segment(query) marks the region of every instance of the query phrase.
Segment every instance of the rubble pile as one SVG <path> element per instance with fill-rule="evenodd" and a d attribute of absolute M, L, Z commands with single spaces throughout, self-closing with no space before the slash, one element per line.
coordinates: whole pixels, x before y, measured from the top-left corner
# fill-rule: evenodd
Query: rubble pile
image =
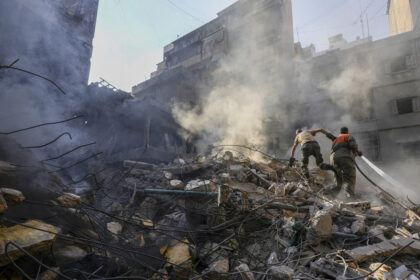
<path fill-rule="evenodd" d="M 193 158 L 179 158 L 169 164 L 154 165 L 149 163 L 126 160 L 121 169 L 99 175 L 90 181 L 92 189 L 85 193 L 57 193 L 56 197 L 35 206 L 55 209 L 56 220 L 32 220 L 19 223 L 5 218 L 0 233 L 0 265 L 4 267 L 0 279 L 25 275 L 34 279 L 273 279 L 420 279 L 420 256 L 419 221 L 409 211 L 387 201 L 363 199 L 363 194 L 356 202 L 331 197 L 332 175 L 317 169 L 312 170 L 310 178 L 306 179 L 299 167 L 289 167 L 287 161 L 275 159 L 255 161 L 243 155 L 237 156 L 227 150 L 214 155 L 200 155 Z M 14 205 L 28 203 L 20 191 L 1 188 L 2 211 L 12 211 Z M 411 210 L 418 213 L 418 207 Z"/>

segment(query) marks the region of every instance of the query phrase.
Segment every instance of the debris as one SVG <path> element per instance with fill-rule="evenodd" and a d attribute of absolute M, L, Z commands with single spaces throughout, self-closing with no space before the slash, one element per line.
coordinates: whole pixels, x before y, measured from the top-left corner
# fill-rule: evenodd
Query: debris
<path fill-rule="evenodd" d="M 351 250 L 347 250 L 343 251 L 343 255 L 347 256 L 357 263 L 361 263 L 377 258 L 390 256 L 404 246 L 408 244 L 413 240 L 409 238 L 396 238 L 388 240 L 376 244 L 365 246 L 355 248 Z M 416 255 L 420 254 L 420 241 L 414 241 L 415 242 L 403 251 L 405 253 Z"/>
<path fill-rule="evenodd" d="M 315 213 L 315 214 L 312 219 L 311 228 L 314 233 L 318 236 L 321 237 L 327 237 L 331 235 L 332 231 L 332 218 L 330 214 L 329 213 L 329 209 L 324 209 Z"/>
<path fill-rule="evenodd" d="M 191 259 L 190 249 L 190 245 L 187 239 L 186 241 L 186 238 L 183 242 L 177 241 L 173 241 L 173 242 L 167 249 L 165 253 L 165 256 L 168 260 L 168 265 L 178 265 L 182 264 Z"/>
<path fill-rule="evenodd" d="M 73 245 L 69 245 L 58 249 L 54 251 L 54 255 L 57 263 L 62 264 L 74 262 L 83 259 L 87 254 L 87 252 L 79 247 Z"/>
<path fill-rule="evenodd" d="M 127 160 L 126 159 L 123 163 L 124 167 L 139 169 L 146 170 L 151 170 L 155 169 L 155 165 L 143 162 Z"/>
<path fill-rule="evenodd" d="M 248 265 L 244 263 L 242 263 L 236 267 L 235 270 L 236 271 L 240 272 L 242 279 L 247 280 L 255 280 L 253 273 L 250 270 Z"/>
<path fill-rule="evenodd" d="M 7 188 L 0 188 L 0 191 L 6 201 L 8 205 L 17 205 L 23 202 L 25 198 L 21 192 L 15 189 Z"/>
<path fill-rule="evenodd" d="M 171 189 L 175 189 L 182 190 L 184 189 L 184 184 L 181 180 L 173 179 L 175 180 L 171 180 L 170 183 Z"/>
<path fill-rule="evenodd" d="M 117 235 L 121 233 L 122 231 L 122 225 L 120 223 L 116 222 L 110 222 L 108 223 L 107 224 L 107 229 L 114 234 L 118 234 Z"/>
<path fill-rule="evenodd" d="M 81 197 L 77 195 L 70 193 L 64 193 L 64 194 L 57 198 L 57 199 L 62 206 L 70 208 L 73 208 L 81 204 L 82 202 Z"/>
<path fill-rule="evenodd" d="M 287 266 L 281 265 L 274 265 L 276 266 L 271 266 L 268 271 L 269 275 L 270 273 L 272 277 L 274 279 L 282 280 L 287 279 L 293 279 L 294 275 L 294 270 L 291 268 Z"/>
<path fill-rule="evenodd" d="M 39 221 L 31 220 L 20 225 L 16 225 L 11 227 L 0 227 L 0 266 L 7 265 L 9 261 L 6 255 L 6 246 L 9 242 L 13 242 L 17 244 L 22 248 L 28 251 L 33 252 L 40 251 L 48 248 L 56 239 L 56 235 L 59 231 L 59 229 L 51 225 Z M 7 253 L 12 260 L 15 260 L 24 255 L 24 253 L 16 247 L 12 245 L 7 247 Z"/>
<path fill-rule="evenodd" d="M 355 234 L 360 235 L 365 233 L 366 232 L 365 225 L 365 217 L 363 216 L 358 215 L 357 218 L 357 220 L 352 223 L 351 228 L 352 233 Z"/>
<path fill-rule="evenodd" d="M 370 263 L 369 269 L 372 271 L 376 271 L 371 275 L 377 279 L 384 280 L 388 279 L 387 278 L 388 273 L 392 271 L 392 268 L 387 265 L 380 263 L 372 263 L 371 265 Z M 378 269 L 379 265 L 381 267 Z"/>

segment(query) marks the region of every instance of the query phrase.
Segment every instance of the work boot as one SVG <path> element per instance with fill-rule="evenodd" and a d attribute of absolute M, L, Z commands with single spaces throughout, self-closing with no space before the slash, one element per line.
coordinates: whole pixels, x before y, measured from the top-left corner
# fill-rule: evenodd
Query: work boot
<path fill-rule="evenodd" d="M 323 163 L 319 165 L 319 168 L 322 170 L 328 170 L 333 171 L 336 176 L 341 176 L 339 171 L 333 166 L 329 164 Z"/>

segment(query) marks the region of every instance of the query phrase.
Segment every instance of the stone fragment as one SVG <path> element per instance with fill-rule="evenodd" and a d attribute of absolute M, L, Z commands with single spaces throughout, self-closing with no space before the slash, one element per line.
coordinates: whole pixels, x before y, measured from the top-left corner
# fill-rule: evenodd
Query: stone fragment
<path fill-rule="evenodd" d="M 181 158 L 177 158 L 173 161 L 175 164 L 184 165 L 186 164 L 185 160 L 184 160 Z"/>
<path fill-rule="evenodd" d="M 272 279 L 282 280 L 289 279 L 293 279 L 294 275 L 294 270 L 291 268 L 287 266 L 281 265 L 274 265 L 276 266 L 271 266 L 268 271 L 269 274 L 271 275 Z"/>
<path fill-rule="evenodd" d="M 242 263 L 236 267 L 235 270 L 235 271 L 240 272 L 241 278 L 241 279 L 248 280 L 255 280 L 255 278 L 253 274 L 250 270 L 248 265 L 244 263 Z"/>
<path fill-rule="evenodd" d="M 357 216 L 357 220 L 354 221 L 351 226 L 351 230 L 353 234 L 355 234 L 360 235 L 365 233 L 366 231 L 365 222 L 365 218 L 362 216 Z"/>
<path fill-rule="evenodd" d="M 311 228 L 313 232 L 316 235 L 322 237 L 326 237 L 331 235 L 332 231 L 332 218 L 327 209 L 323 210 L 317 211 L 313 217 L 312 219 Z"/>
<path fill-rule="evenodd" d="M 393 279 L 405 279 L 414 280 L 418 280 L 419 278 L 417 277 L 410 271 L 408 269 L 405 265 L 402 265 L 392 271 L 391 274 Z"/>
<path fill-rule="evenodd" d="M 60 204 L 65 207 L 72 208 L 73 208 L 81 204 L 82 202 L 80 196 L 70 193 L 64 193 L 64 194 L 58 197 L 57 199 Z"/>
<path fill-rule="evenodd" d="M 274 265 L 279 263 L 279 261 L 276 253 L 275 252 L 271 252 L 271 253 L 268 258 L 267 260 L 267 264 L 270 265 Z"/>
<path fill-rule="evenodd" d="M 167 171 L 163 171 L 164 176 L 167 180 L 171 180 L 173 177 L 172 173 Z"/>
<path fill-rule="evenodd" d="M 227 258 L 218 258 L 216 261 L 209 266 L 209 271 L 211 272 L 215 272 L 223 274 L 229 272 L 229 259 Z"/>
<path fill-rule="evenodd" d="M 107 223 L 107 229 L 111 232 L 115 234 L 120 234 L 122 231 L 122 225 L 120 223 L 116 222 L 111 222 Z"/>
<path fill-rule="evenodd" d="M 184 184 L 181 180 L 175 179 L 173 180 L 171 180 L 170 183 L 171 189 L 182 190 L 184 188 Z"/>
<path fill-rule="evenodd" d="M 58 264 L 64 264 L 73 262 L 78 261 L 84 258 L 87 254 L 87 252 L 83 249 L 79 247 L 71 245 L 70 245 L 58 249 L 54 251 L 54 257 Z"/>
<path fill-rule="evenodd" d="M 197 179 L 195 180 L 193 180 L 189 181 L 185 187 L 185 190 L 188 191 L 194 190 L 195 191 L 210 191 L 213 189 L 214 189 L 211 185 L 211 181 L 207 180 L 203 180 Z"/>
<path fill-rule="evenodd" d="M 10 227 L 6 227 L 0 228 L 0 267 L 10 263 L 5 253 L 7 242 L 13 242 L 32 253 L 49 248 L 52 243 L 56 241 L 56 235 L 60 229 L 40 221 L 33 220 L 25 222 L 23 225 L 18 225 Z M 13 261 L 24 255 L 23 252 L 11 244 L 7 248 L 9 256 Z"/>
<path fill-rule="evenodd" d="M 420 232 L 420 220 L 414 219 L 405 219 L 404 222 L 412 229 L 417 232 Z"/>
<path fill-rule="evenodd" d="M 223 184 L 227 183 L 231 181 L 231 178 L 229 173 L 222 173 L 219 175 L 220 181 Z"/>
<path fill-rule="evenodd" d="M 9 188 L 1 188 L 0 191 L 9 206 L 13 205 L 17 205 L 23 202 L 25 198 L 22 193 L 18 190 Z"/>
<path fill-rule="evenodd" d="M 53 280 L 58 279 L 58 274 L 50 270 L 45 270 L 47 271 L 42 272 L 39 277 L 40 280 Z M 52 267 L 52 269 L 58 272 L 60 272 L 60 268 L 58 267 Z"/>
<path fill-rule="evenodd" d="M 373 206 L 375 207 L 371 207 L 371 208 L 368 212 L 369 214 L 376 215 L 380 215 L 384 213 L 384 211 L 385 207 L 383 206 Z"/>
<path fill-rule="evenodd" d="M 174 265 L 179 265 L 191 259 L 191 256 L 188 242 L 185 238 L 184 242 L 177 241 L 173 241 L 173 242 L 167 249 L 165 253 L 165 258 L 168 259 L 168 260 L 171 265 L 176 264 Z"/>

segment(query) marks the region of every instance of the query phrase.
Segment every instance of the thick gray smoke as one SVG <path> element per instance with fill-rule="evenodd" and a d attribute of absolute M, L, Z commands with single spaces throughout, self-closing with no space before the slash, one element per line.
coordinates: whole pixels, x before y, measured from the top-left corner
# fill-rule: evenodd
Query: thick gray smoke
<path fill-rule="evenodd" d="M 83 1 L 15 1 L 0 1 L 0 65 L 8 65 L 16 59 L 20 59 L 14 66 L 46 77 L 54 81 L 65 91 L 66 95 L 62 94 L 56 87 L 47 81 L 27 73 L 10 69 L 0 69 L 0 132 L 8 132 L 48 122 L 55 122 L 71 118 L 83 111 L 82 105 L 90 98 L 86 94 L 90 60 L 91 47 L 89 41 L 93 35 L 96 16 L 97 1 L 81 2 Z M 9 135 L 23 146 L 35 146 L 47 143 L 64 132 L 69 132 L 74 138 L 70 140 L 67 136 L 61 138 L 55 143 L 41 149 L 33 149 L 40 160 L 59 155 L 79 145 L 95 141 L 94 137 L 85 128 L 85 119 L 81 118 L 71 122 L 42 127 Z M 95 150 L 94 145 L 69 154 L 65 162 L 53 162 L 57 165 L 67 165 L 72 162 Z M 15 163 L 25 165 L 24 161 Z"/>
<path fill-rule="evenodd" d="M 299 62 L 284 50 L 281 57 L 277 45 L 268 43 L 262 46 L 255 38 L 261 38 L 275 22 L 268 21 L 263 24 L 248 20 L 245 24 L 247 28 L 247 33 L 236 38 L 235 51 L 225 58 L 213 74 L 211 81 L 199 95 L 201 99 L 198 105 L 192 108 L 177 104 L 173 107 L 173 114 L 180 124 L 192 132 L 203 136 L 199 143 L 201 149 L 213 144 L 232 144 L 255 145 L 265 150 L 270 149 L 276 151 L 270 145 L 275 137 L 279 149 L 288 152 L 279 156 L 288 156 L 293 142 L 294 130 L 298 127 L 312 129 L 322 127 L 337 135 L 341 126 L 348 126 L 351 132 L 357 134 L 361 127 L 360 123 L 367 120 L 372 121 L 375 117 L 373 109 L 372 90 L 383 76 L 384 66 L 381 62 L 381 54 L 377 53 L 363 57 L 356 55 L 338 55 L 339 59 L 328 68 L 324 66 L 318 67 L 316 63 L 304 61 Z M 381 167 L 403 182 L 415 181 L 418 176 L 418 160 L 405 155 L 409 164 L 395 163 L 382 163 Z M 316 138 L 321 143 L 325 161 L 329 161 L 331 142 L 321 135 Z M 386 189 L 395 195 L 399 195 L 399 191 L 383 181 L 367 169 L 368 174 L 374 177 Z M 360 149 L 368 155 L 373 154 L 374 147 L 366 143 L 359 136 Z M 368 190 L 366 181 L 359 176 L 358 187 Z M 275 81 L 267 79 L 272 70 L 275 74 Z M 414 193 L 409 189 L 405 189 L 404 194 Z M 234 25 L 244 24 L 240 18 Z M 411 185 L 406 183 L 407 188 Z M 269 58 L 268 62 L 264 58 Z"/>
<path fill-rule="evenodd" d="M 229 19 L 228 32 L 236 33 L 235 38 L 229 41 L 229 54 L 220 61 L 218 67 L 211 75 L 211 82 L 201 89 L 198 94 L 200 101 L 196 107 L 190 108 L 178 103 L 173 108 L 173 113 L 176 119 L 183 127 L 196 134 L 203 136 L 198 144 L 200 150 L 204 150 L 208 145 L 216 144 L 239 144 L 266 147 L 273 137 L 267 131 L 267 124 L 274 120 L 280 119 L 282 123 L 287 123 L 286 102 L 291 89 L 286 89 L 293 70 L 290 59 L 290 47 L 285 47 L 285 42 L 280 48 L 278 44 L 268 44 L 260 42 L 267 38 L 267 34 L 273 33 L 273 28 L 277 18 L 267 16 L 267 20 L 263 22 L 250 19 L 243 25 L 243 19 L 234 17 Z M 287 29 L 293 27 L 285 18 L 280 24 L 289 25 L 274 29 L 281 34 L 276 36 L 285 36 L 281 40 L 287 41 Z M 250 10 L 249 14 L 255 14 L 260 8 L 255 2 L 248 1 L 246 4 Z M 272 71 L 277 73 L 275 80 L 266 71 Z M 247 30 L 241 31 L 234 31 L 239 25 Z M 284 55 L 278 55 L 279 48 L 283 50 Z M 284 1 L 286 9 L 288 1 Z"/>

